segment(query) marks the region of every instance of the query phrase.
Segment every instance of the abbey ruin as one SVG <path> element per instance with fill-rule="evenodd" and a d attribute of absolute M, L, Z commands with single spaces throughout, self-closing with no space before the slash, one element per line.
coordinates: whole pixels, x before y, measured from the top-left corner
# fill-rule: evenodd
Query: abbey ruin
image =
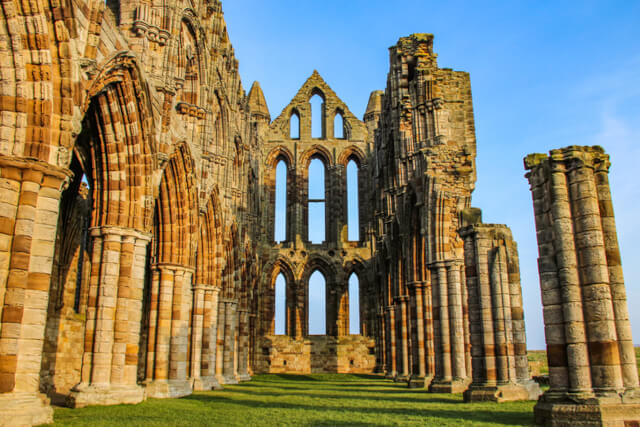
<path fill-rule="evenodd" d="M 51 422 L 53 404 L 75 407 L 140 402 L 147 398 L 172 398 L 248 380 L 256 373 L 384 373 L 388 378 L 433 392 L 464 393 L 465 401 L 538 399 L 542 391 L 529 375 L 517 246 L 507 226 L 482 223 L 481 212 L 470 203 L 476 179 L 476 140 L 469 74 L 438 67 L 431 34 L 412 34 L 391 47 L 387 88 L 372 92 L 363 120 L 356 118 L 316 71 L 275 119 L 257 82 L 245 93 L 219 1 L 3 0 L 0 13 L 0 426 Z M 640 422 L 640 395 L 607 173 L 609 158 L 600 148 L 571 147 L 525 159 L 535 207 L 551 386 L 536 406 L 536 420 L 551 425 L 567 425 L 586 419 L 594 425 Z M 325 278 L 325 334 L 310 333 L 310 277 L 318 272 Z M 347 169 L 357 169 L 358 230 L 348 230 Z M 276 238 L 276 185 L 286 186 L 284 237 Z M 284 331 L 276 331 L 276 279 L 284 278 Z M 350 297 L 359 299 L 360 334 L 349 333 Z M 325 219 L 320 242 L 311 238 L 310 212 L 320 212 Z M 311 97 L 321 98 L 320 136 L 312 133 Z M 320 188 L 310 189 L 311 172 L 320 174 Z M 358 295 L 350 295 L 349 279 L 358 278 Z M 286 180 L 277 184 L 278 168 L 284 168 Z"/>

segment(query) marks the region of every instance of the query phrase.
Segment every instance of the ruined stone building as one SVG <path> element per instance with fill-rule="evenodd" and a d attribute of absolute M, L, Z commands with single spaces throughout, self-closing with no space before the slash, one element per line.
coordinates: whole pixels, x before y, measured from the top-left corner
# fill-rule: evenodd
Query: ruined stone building
<path fill-rule="evenodd" d="M 374 372 L 436 392 L 465 392 L 465 400 L 535 399 L 541 391 L 529 378 L 517 249 L 508 227 L 482 223 L 480 211 L 470 206 L 475 182 L 476 143 L 469 74 L 438 67 L 431 34 L 412 34 L 391 47 L 387 89 L 372 92 L 363 120 L 356 118 L 316 71 L 274 121 L 258 82 L 246 94 L 218 0 L 187 1 L 5 0 L 0 9 L 0 397 L 1 426 L 10 422 L 33 424 L 51 421 L 51 402 L 75 407 L 139 402 L 149 397 L 178 397 L 249 379 L 253 373 Z M 624 303 L 615 304 L 617 335 L 599 347 L 625 374 L 610 385 L 596 374 L 590 387 L 637 388 L 637 372 L 628 359 L 630 336 Z M 311 275 L 324 278 L 325 331 L 320 334 L 310 331 Z M 284 235 L 276 236 L 278 167 L 285 171 Z M 347 174 L 357 170 L 357 225 L 349 224 Z M 284 295 L 284 331 L 276 330 L 277 286 Z M 616 302 L 624 299 L 621 269 L 611 266 Z M 566 348 L 553 368 L 566 373 Z M 359 331 L 349 331 L 350 315 L 359 317 Z M 350 313 L 350 298 L 359 300 L 359 313 Z M 323 228 L 311 224 L 310 217 L 324 217 Z M 312 109 L 311 98 L 320 99 L 320 109 Z M 357 277 L 358 288 L 350 291 L 351 278 Z M 543 189 L 534 191 L 534 199 L 543 198 Z"/>

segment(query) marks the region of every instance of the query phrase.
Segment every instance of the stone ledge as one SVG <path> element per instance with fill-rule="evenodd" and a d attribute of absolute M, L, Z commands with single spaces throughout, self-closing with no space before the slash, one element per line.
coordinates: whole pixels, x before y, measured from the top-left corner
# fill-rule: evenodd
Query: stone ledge
<path fill-rule="evenodd" d="M 0 394 L 0 427 L 10 426 L 13 427 L 28 426 L 53 423 L 53 409 L 49 404 L 49 399 L 45 396 L 39 393 L 18 393 L 14 392 Z"/>
<path fill-rule="evenodd" d="M 121 404 L 136 404 L 145 400 L 145 388 L 138 386 L 108 385 L 103 386 L 80 384 L 72 390 L 67 400 L 67 405 L 72 408 L 80 408 L 92 405 L 98 405 L 105 406 Z"/>

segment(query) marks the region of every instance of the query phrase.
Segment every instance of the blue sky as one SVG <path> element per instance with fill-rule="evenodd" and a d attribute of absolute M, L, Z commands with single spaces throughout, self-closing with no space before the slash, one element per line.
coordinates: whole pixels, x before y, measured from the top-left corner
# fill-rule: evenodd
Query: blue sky
<path fill-rule="evenodd" d="M 388 49 L 401 37 L 417 32 L 434 33 L 439 66 L 471 72 L 476 125 L 478 182 L 473 197 L 473 206 L 482 208 L 486 223 L 505 223 L 510 226 L 519 245 L 522 281 L 529 348 L 544 348 L 543 323 L 536 261 L 537 254 L 531 197 L 522 164 L 525 155 L 571 145 L 602 145 L 612 158 L 610 177 L 635 342 L 640 343 L 640 271 L 638 243 L 640 239 L 640 189 L 634 176 L 640 153 L 640 1 L 486 1 L 482 2 L 460 1 L 441 2 L 409 0 L 401 2 L 352 0 L 296 1 L 222 0 L 231 40 L 240 63 L 240 71 L 246 90 L 254 80 L 260 80 L 273 118 L 277 117 L 315 68 L 357 116 L 362 119 L 370 91 L 385 88 L 388 68 Z"/>

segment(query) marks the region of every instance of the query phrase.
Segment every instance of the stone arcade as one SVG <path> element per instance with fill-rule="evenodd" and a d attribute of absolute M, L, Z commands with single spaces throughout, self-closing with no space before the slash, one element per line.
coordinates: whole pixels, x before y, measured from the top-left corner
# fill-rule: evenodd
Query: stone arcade
<path fill-rule="evenodd" d="M 245 95 L 219 1 L 4 0 L 0 12 L 0 426 L 51 422 L 53 403 L 75 407 L 140 402 L 148 397 L 170 398 L 250 379 L 252 374 L 270 372 L 374 372 L 436 392 L 464 392 L 465 401 L 537 399 L 541 390 L 529 379 L 517 248 L 506 225 L 482 224 L 480 210 L 470 207 L 475 181 L 476 144 L 469 74 L 438 68 L 431 34 L 413 34 L 391 48 L 387 90 L 372 92 L 363 122 L 355 117 L 316 71 L 273 122 L 258 82 Z M 609 158 L 598 148 L 574 147 L 526 158 L 536 214 L 551 387 L 538 401 L 536 419 L 552 425 L 568 425 L 587 416 L 594 425 L 640 421 L 638 382 L 607 176 Z M 309 277 L 318 271 L 325 278 L 326 334 L 309 335 Z M 346 168 L 353 162 L 358 169 L 358 239 L 349 240 Z M 286 233 L 281 242 L 275 238 L 276 168 L 282 163 L 286 169 Z M 349 278 L 355 274 L 359 282 L 360 335 L 349 332 Z M 276 280 L 281 275 L 285 282 L 285 334 L 275 334 Z M 323 242 L 311 241 L 309 219 L 311 208 L 326 212 Z M 309 174 L 313 162 L 321 164 L 323 189 L 311 195 Z M 319 117 L 312 118 L 311 97 L 322 99 Z M 312 134 L 313 120 L 320 120 L 321 135 Z"/>

